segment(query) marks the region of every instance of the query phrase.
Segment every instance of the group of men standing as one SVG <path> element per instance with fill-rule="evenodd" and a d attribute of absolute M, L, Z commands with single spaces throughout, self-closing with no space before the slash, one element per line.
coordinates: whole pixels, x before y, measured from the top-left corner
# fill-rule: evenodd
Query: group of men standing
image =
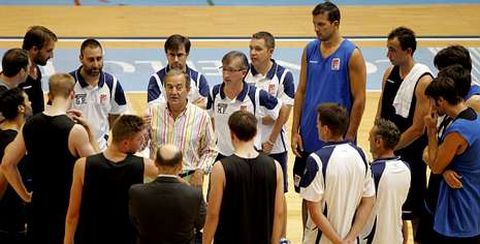
<path fill-rule="evenodd" d="M 51 58 L 57 37 L 45 27 L 33 26 L 25 35 L 23 48 L 10 49 L 4 54 L 0 79 L 1 125 L 0 211 L 13 221 L 0 220 L 0 240 L 14 244 L 27 240 L 35 243 L 143 243 L 196 243 L 254 243 L 277 243 L 286 236 L 287 149 L 286 126 L 293 105 L 293 122 L 291 130 L 291 150 L 296 156 L 293 168 L 294 189 L 302 195 L 303 243 L 368 243 L 405 242 L 408 234 L 405 221 L 411 219 L 416 243 L 447 242 L 478 243 L 480 236 L 480 163 L 476 156 L 480 151 L 478 108 L 480 89 L 471 83 L 471 61 L 467 50 L 460 46 L 450 46 L 438 53 L 434 62 L 440 72 L 435 79 L 428 66 L 414 62 L 416 43 L 414 31 L 404 27 L 395 28 L 387 37 L 387 56 L 392 64 L 385 72 L 375 123 L 369 134 L 370 148 L 374 161 L 369 163 L 365 152 L 355 144 L 366 98 L 366 65 L 359 48 L 340 34 L 340 10 L 332 2 L 317 4 L 311 13 L 317 39 L 308 43 L 302 54 L 299 82 L 296 91 L 292 73 L 272 59 L 275 46 L 274 37 L 266 31 L 253 34 L 249 46 L 251 63 L 243 52 L 231 51 L 223 56 L 221 69 L 224 82 L 210 88 L 204 75 L 185 65 L 192 45 L 186 36 L 172 35 L 166 40 L 164 49 L 169 64 L 151 76 L 148 85 L 148 110 L 142 117 L 122 114 L 127 112 L 127 100 L 121 85 L 115 76 L 103 71 L 103 48 L 96 39 L 87 39 L 81 45 L 79 59 L 82 65 L 70 74 L 55 74 L 50 77 L 47 107 L 44 102 L 39 66 Z M 150 159 L 132 155 L 144 147 L 146 139 L 150 141 Z M 204 176 L 210 176 L 207 208 L 202 191 Z M 432 171 L 427 189 L 426 166 Z M 28 217 L 23 202 L 31 202 Z M 146 178 L 156 179 L 143 185 Z"/>

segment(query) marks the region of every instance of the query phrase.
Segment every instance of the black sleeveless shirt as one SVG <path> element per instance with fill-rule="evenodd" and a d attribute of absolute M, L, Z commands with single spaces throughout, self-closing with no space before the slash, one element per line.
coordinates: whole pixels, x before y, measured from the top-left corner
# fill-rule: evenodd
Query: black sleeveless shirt
<path fill-rule="evenodd" d="M 33 192 L 31 206 L 31 214 L 28 220 L 28 228 L 27 233 L 33 241 L 33 243 L 61 243 L 64 235 L 66 213 L 68 208 L 70 189 L 72 181 L 73 168 L 77 157 L 71 154 L 68 145 L 70 132 L 75 124 L 67 115 L 50 116 L 43 113 L 38 113 L 25 123 L 23 130 L 23 134 L 28 156 L 28 167 L 32 174 L 32 188 Z"/>
<path fill-rule="evenodd" d="M 135 244 L 135 235 L 133 226 L 130 222 L 128 211 L 128 192 L 131 185 L 143 183 L 144 177 L 144 167 L 143 158 L 133 155 L 129 155 L 122 161 L 114 163 L 106 158 L 101 152 L 100 154 L 89 156 L 86 160 L 84 181 L 79 222 L 75 237 L 75 243 L 114 243 L 118 244 L 125 243 Z"/>
<path fill-rule="evenodd" d="M 220 213 L 219 221 L 215 237 L 215 243 L 220 243 L 265 244 L 270 243 L 273 226 L 276 186 L 276 167 L 273 159 L 263 154 L 259 154 L 259 156 L 251 159 L 241 158 L 236 155 L 224 158 L 220 161 L 224 169 L 226 181 Z"/>
<path fill-rule="evenodd" d="M 401 133 L 405 132 L 413 123 L 413 119 L 415 111 L 416 105 L 416 96 L 414 95 L 412 99 L 409 113 L 407 119 L 397 114 L 393 105 L 393 102 L 403 80 L 400 76 L 399 66 L 394 66 L 392 70 L 385 83 L 383 91 L 381 104 L 382 106 L 380 117 L 391 121 L 398 127 Z M 425 134 L 413 142 L 408 146 L 396 152 L 396 155 L 400 155 L 404 159 L 408 157 L 419 155 L 421 161 L 423 150 L 427 143 L 427 139 Z M 430 74 L 425 72 L 419 79 L 424 76 Z M 415 86 L 415 90 L 418 84 L 418 80 Z"/>

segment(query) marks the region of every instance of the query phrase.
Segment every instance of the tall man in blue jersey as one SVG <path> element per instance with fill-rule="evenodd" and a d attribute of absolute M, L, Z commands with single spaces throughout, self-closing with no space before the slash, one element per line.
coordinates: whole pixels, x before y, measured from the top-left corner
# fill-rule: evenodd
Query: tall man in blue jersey
<path fill-rule="evenodd" d="M 453 170 L 458 176 L 459 182 L 452 184 L 443 179 L 440 184 L 434 219 L 433 227 L 436 237 L 429 240 L 433 243 L 480 243 L 480 194 L 480 160 L 478 156 L 480 152 L 480 116 L 471 108 L 467 107 L 453 79 L 446 76 L 439 76 L 432 81 L 425 91 L 430 100 L 430 111 L 425 117 L 428 139 L 428 153 L 426 160 L 429 167 L 433 173 L 440 174 L 448 169 Z M 437 136 L 437 122 L 438 114 L 445 114 L 454 119 L 451 125 L 447 127 L 439 140 Z"/>
<path fill-rule="evenodd" d="M 305 167 L 305 163 L 309 154 L 321 148 L 325 143 L 319 139 L 316 126 L 317 116 L 316 109 L 319 104 L 331 102 L 340 104 L 348 110 L 350 121 L 344 138 L 351 141 L 355 139 L 365 106 L 366 66 L 360 50 L 350 41 L 342 37 L 339 31 L 340 23 L 340 12 L 337 6 L 330 2 L 326 2 L 317 5 L 312 12 L 314 28 L 317 35 L 317 39 L 308 43 L 303 52 L 298 88 L 296 92 L 294 104 L 291 145 L 293 153 L 297 156 L 294 165 L 294 180 L 295 190 L 299 192 L 299 183 Z"/>

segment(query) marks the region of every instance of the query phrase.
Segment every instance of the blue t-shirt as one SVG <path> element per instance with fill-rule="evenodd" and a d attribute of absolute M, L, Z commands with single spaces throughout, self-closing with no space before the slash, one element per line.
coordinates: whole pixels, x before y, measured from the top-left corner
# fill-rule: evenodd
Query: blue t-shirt
<path fill-rule="evenodd" d="M 458 118 L 447 128 L 442 140 L 450 133 L 458 133 L 468 142 L 468 148 L 460 155 L 456 155 L 448 167 L 462 176 L 461 180 L 463 187 L 459 189 L 454 189 L 449 187 L 444 180 L 441 181 L 439 195 L 437 202 L 437 209 L 435 213 L 434 226 L 434 230 L 443 235 L 451 237 L 471 237 L 480 235 L 480 162 L 479 153 L 480 155 L 480 118 L 477 114 L 473 120 Z M 472 109 L 471 113 L 474 113 Z"/>
<path fill-rule="evenodd" d="M 310 153 L 318 150 L 325 144 L 319 139 L 316 125 L 317 119 L 317 106 L 323 103 L 336 103 L 344 106 L 350 113 L 352 102 L 352 96 L 350 86 L 349 69 L 348 64 L 351 56 L 356 47 L 354 44 L 346 39 L 344 39 L 338 49 L 328 57 L 323 57 L 320 52 L 320 40 L 315 40 L 309 43 L 306 48 L 307 76 L 305 95 L 300 124 L 300 134 L 303 140 L 304 150 Z"/>

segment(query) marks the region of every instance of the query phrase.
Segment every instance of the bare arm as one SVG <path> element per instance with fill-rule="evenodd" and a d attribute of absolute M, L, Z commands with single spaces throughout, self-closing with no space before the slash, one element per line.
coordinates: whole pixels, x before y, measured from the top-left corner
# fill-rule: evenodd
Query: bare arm
<path fill-rule="evenodd" d="M 359 206 L 358 207 L 355 215 L 354 222 L 349 232 L 345 238 L 346 242 L 352 241 L 352 242 L 358 237 L 370 215 L 371 211 L 373 208 L 375 201 L 375 196 L 371 196 L 373 197 L 364 197 L 362 198 Z"/>
<path fill-rule="evenodd" d="M 84 182 L 85 166 L 86 162 L 86 158 L 80 158 L 75 164 L 73 174 L 73 178 L 71 187 L 70 194 L 69 204 L 66 217 L 65 229 L 64 244 L 73 244 L 75 232 L 77 227 L 80 213 L 80 208 L 82 200 L 82 193 Z"/>
<path fill-rule="evenodd" d="M 3 174 L 6 179 L 22 199 L 23 201 L 27 202 L 31 202 L 31 193 L 27 192 L 25 185 L 23 183 L 22 178 L 18 169 L 18 165 L 21 159 L 25 156 L 26 148 L 23 136 L 22 130 L 20 130 L 14 140 L 6 147 L 2 163 L 0 167 Z"/>
<path fill-rule="evenodd" d="M 353 98 L 349 125 L 345 138 L 348 140 L 353 141 L 356 136 L 365 107 L 366 97 L 366 67 L 365 62 L 358 48 L 353 52 L 349 62 L 349 70 L 350 86 Z"/>
<path fill-rule="evenodd" d="M 71 109 L 66 113 L 78 124 L 73 127 L 69 137 L 69 148 L 72 154 L 81 157 L 85 157 L 94 154 L 90 152 L 90 148 L 96 153 L 100 152 L 96 138 L 91 125 L 89 121 L 85 117 L 82 111 L 75 109 Z M 86 137 L 88 141 L 84 141 Z M 84 136 L 87 135 L 87 137 Z"/>
<path fill-rule="evenodd" d="M 271 244 L 278 244 L 280 240 L 282 233 L 283 224 L 284 218 L 284 211 L 285 211 L 283 202 L 284 200 L 283 177 L 282 169 L 278 162 L 275 160 L 276 172 L 276 183 L 275 204 L 273 227 L 271 239 Z"/>
<path fill-rule="evenodd" d="M 211 176 L 211 184 L 210 193 L 208 201 L 207 216 L 203 236 L 203 244 L 212 244 L 214 236 L 218 225 L 220 209 L 222 201 L 225 184 L 225 173 L 222 165 L 219 160 L 214 164 Z"/>
<path fill-rule="evenodd" d="M 155 164 L 152 160 L 144 158 L 144 177 L 152 179 L 156 178 L 158 175 L 158 169 L 155 165 Z"/>
<path fill-rule="evenodd" d="M 446 136 L 441 145 L 438 145 L 437 128 L 436 126 L 437 122 L 437 112 L 432 110 L 433 105 L 431 105 L 431 109 L 429 110 L 428 114 L 425 118 L 425 123 L 427 128 L 428 144 L 428 148 L 427 163 L 431 170 L 435 174 L 441 174 L 445 169 L 451 162 L 454 156 L 460 154 L 464 152 L 468 146 L 468 144 L 464 138 L 459 134 L 455 132 L 450 133 Z"/>
<path fill-rule="evenodd" d="M 84 157 L 92 155 L 100 151 L 94 135 L 86 130 L 84 126 L 78 125 L 74 125 L 70 133 L 69 138 L 69 148 L 73 155 L 80 157 Z M 95 145 L 96 147 L 92 146 Z"/>
<path fill-rule="evenodd" d="M 473 95 L 473 96 L 469 98 L 466 102 L 466 104 L 467 106 L 473 108 L 478 114 L 480 111 L 480 95 Z"/>
<path fill-rule="evenodd" d="M 300 119 L 302 112 L 306 87 L 307 79 L 307 75 L 306 48 L 305 48 L 302 55 L 300 74 L 298 87 L 295 94 L 294 101 L 293 114 L 293 118 L 291 136 L 291 145 L 292 151 L 295 155 L 300 157 L 303 150 L 303 144 L 302 139 L 299 132 L 300 123 Z"/>
<path fill-rule="evenodd" d="M 331 225 L 327 218 L 320 210 L 320 206 L 321 202 L 313 202 L 306 200 L 305 200 L 307 207 L 307 208 L 314 223 L 329 240 L 334 243 L 341 243 L 342 239 Z"/>
<path fill-rule="evenodd" d="M 382 91 L 379 99 L 378 104 L 377 110 L 375 118 L 378 119 L 381 117 L 382 105 L 383 94 L 385 86 L 385 84 L 390 74 L 392 69 L 393 69 L 393 66 L 390 66 L 384 73 L 382 83 Z"/>
<path fill-rule="evenodd" d="M 414 114 L 413 121 L 412 125 L 405 131 L 401 135 L 400 139 L 395 149 L 396 150 L 402 149 L 409 145 L 421 136 L 423 135 L 425 126 L 424 119 L 428 112 L 429 108 L 429 103 L 428 99 L 424 93 L 426 88 L 430 83 L 432 81 L 432 77 L 428 75 L 424 75 L 418 82 L 415 92 L 416 101 Z"/>

